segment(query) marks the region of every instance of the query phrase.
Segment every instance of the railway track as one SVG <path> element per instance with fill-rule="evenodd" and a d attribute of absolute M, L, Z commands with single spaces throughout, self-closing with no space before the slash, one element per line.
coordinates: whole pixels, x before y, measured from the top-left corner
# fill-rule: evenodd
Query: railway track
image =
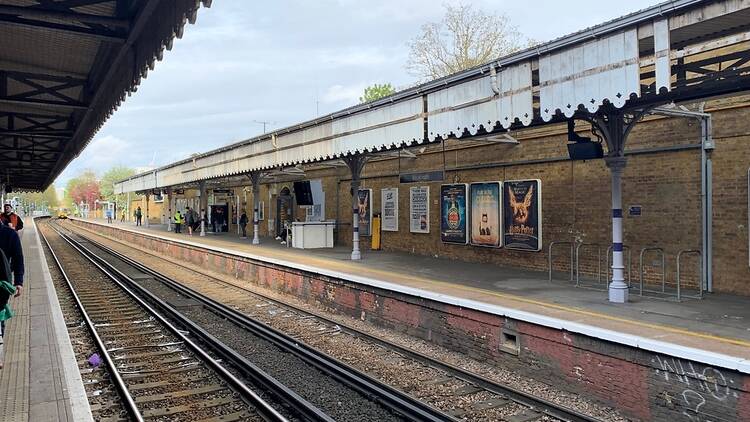
<path fill-rule="evenodd" d="M 521 421 L 543 419 L 550 420 L 595 422 L 601 419 L 471 372 L 454 365 L 443 362 L 418 351 L 366 332 L 344 323 L 276 299 L 214 276 L 199 269 L 194 269 L 212 282 L 204 284 L 215 284 L 242 293 L 245 297 L 254 298 L 256 302 L 248 302 L 243 296 L 243 311 L 259 314 L 281 314 L 289 312 L 302 318 L 314 321 L 307 324 L 307 329 L 291 329 L 295 337 L 311 344 L 320 343 L 321 333 L 337 334 L 341 332 L 395 354 L 401 358 L 415 362 L 435 370 L 433 375 L 438 383 L 449 384 L 462 405 L 441 407 L 452 408 L 451 413 L 458 418 L 471 420 L 489 409 L 499 410 L 507 419 Z M 174 283 L 178 282 L 145 266 L 118 252 L 110 250 L 115 254 L 135 265 L 155 277 Z M 146 251 L 140 251 L 163 261 L 168 265 L 178 265 L 173 262 Z M 200 295 L 208 296 L 212 289 L 202 287 Z M 471 395 L 478 398 L 472 402 L 465 397 Z M 263 312 L 253 312 L 253 308 L 263 308 Z M 445 403 L 445 393 L 437 400 Z M 430 397 L 422 397 L 429 401 Z"/>
<path fill-rule="evenodd" d="M 100 244 L 74 233 L 59 233 L 70 245 L 111 276 L 178 324 L 203 343 L 210 343 L 226 361 L 280 402 L 287 404 L 286 411 L 303 420 L 338 420 L 377 421 L 402 420 L 455 421 L 456 419 L 315 350 L 275 330 L 154 273 L 137 263 Z M 296 399 L 290 404 L 287 400 L 290 396 Z M 261 378 L 258 373 L 268 377 Z"/>
<path fill-rule="evenodd" d="M 232 421 L 247 420 L 283 421 L 287 420 L 258 395 L 225 369 L 199 346 L 100 266 L 90 265 L 82 251 L 62 234 L 52 239 L 41 231 L 44 242 L 67 286 L 97 350 L 96 358 L 92 353 L 88 362 L 93 367 L 105 365 L 106 374 L 117 393 L 117 398 L 112 391 L 107 399 L 92 405 L 92 411 L 98 420 Z"/>

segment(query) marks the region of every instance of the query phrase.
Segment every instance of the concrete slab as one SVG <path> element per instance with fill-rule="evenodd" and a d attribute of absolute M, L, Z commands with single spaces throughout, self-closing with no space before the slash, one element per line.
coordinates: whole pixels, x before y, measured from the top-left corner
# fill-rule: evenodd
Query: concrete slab
<path fill-rule="evenodd" d="M 261 245 L 252 245 L 250 239 L 240 239 L 235 233 L 223 233 L 203 237 L 167 232 L 164 226 L 136 227 L 127 223 L 109 224 L 88 220 L 100 224 L 206 247 L 222 252 L 235 254 L 412 294 L 484 311 L 501 314 L 539 324 L 595 336 L 604 339 L 750 373 L 750 298 L 721 294 L 710 294 L 703 300 L 689 300 L 679 303 L 638 296 L 631 293 L 631 301 L 626 304 L 614 304 L 607 301 L 607 293 L 602 285 L 602 290 L 578 288 L 564 279 L 556 279 L 550 284 L 545 273 L 394 252 L 364 251 L 362 261 L 350 261 L 348 248 L 301 250 L 286 247 L 271 239 L 262 239 Z"/>

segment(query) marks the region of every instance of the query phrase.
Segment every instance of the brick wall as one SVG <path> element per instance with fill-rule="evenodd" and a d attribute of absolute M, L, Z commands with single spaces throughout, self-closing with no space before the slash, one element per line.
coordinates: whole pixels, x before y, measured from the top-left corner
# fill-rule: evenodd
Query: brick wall
<path fill-rule="evenodd" d="M 365 320 L 378 326 L 413 335 L 481 361 L 495 363 L 519 374 L 618 409 L 629 417 L 642 420 L 706 420 L 745 421 L 750 415 L 750 376 L 731 370 L 719 368 L 609 342 L 580 334 L 568 332 L 363 285 L 226 254 L 206 250 L 111 227 L 75 221 L 95 230 L 176 259 L 181 259 L 251 284 L 267 287 L 327 310 Z M 503 346 L 503 331 L 516 335 L 517 348 Z"/>

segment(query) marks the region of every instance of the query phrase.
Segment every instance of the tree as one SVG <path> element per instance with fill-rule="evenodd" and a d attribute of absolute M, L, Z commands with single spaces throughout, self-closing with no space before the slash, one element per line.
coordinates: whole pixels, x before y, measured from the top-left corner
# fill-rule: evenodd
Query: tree
<path fill-rule="evenodd" d="M 394 94 L 396 91 L 393 86 L 389 83 L 381 84 L 376 83 L 365 88 L 363 96 L 359 98 L 360 103 L 366 103 Z"/>
<path fill-rule="evenodd" d="M 108 201 L 115 201 L 120 199 L 114 192 L 114 183 L 129 177 L 135 174 L 135 170 L 122 166 L 115 166 L 104 173 L 100 181 L 100 190 L 103 198 Z"/>
<path fill-rule="evenodd" d="M 87 170 L 78 176 L 69 180 L 66 186 L 66 201 L 70 204 L 79 204 L 82 202 L 88 205 L 90 209 L 94 209 L 95 201 L 100 199 L 99 183 L 94 172 L 89 170 Z"/>
<path fill-rule="evenodd" d="M 58 206 L 58 201 L 54 185 L 54 184 L 48 187 L 44 192 L 22 192 L 17 195 L 19 203 L 24 207 L 25 211 L 40 210 L 44 210 L 49 208 Z"/>
<path fill-rule="evenodd" d="M 484 64 L 518 50 L 523 47 L 522 36 L 515 26 L 511 25 L 508 17 L 503 14 L 492 14 L 479 10 L 474 10 L 471 6 L 461 4 L 455 7 L 445 4 L 446 14 L 440 23 L 428 23 L 422 26 L 421 34 L 409 42 L 410 54 L 406 67 L 410 73 L 426 80 L 435 79 Z"/>

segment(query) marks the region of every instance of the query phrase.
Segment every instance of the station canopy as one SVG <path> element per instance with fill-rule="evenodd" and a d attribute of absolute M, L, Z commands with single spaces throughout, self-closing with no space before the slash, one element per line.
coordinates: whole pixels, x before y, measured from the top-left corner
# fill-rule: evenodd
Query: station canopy
<path fill-rule="evenodd" d="M 108 118 L 137 87 L 166 49 L 170 49 L 174 38 L 180 38 L 186 22 L 194 22 L 201 2 L 193 0 L 2 0 L 0 4 L 0 171 L 0 183 L 21 190 L 44 190 L 86 146 Z M 203 6 L 210 6 L 210 0 L 203 0 Z"/>
<path fill-rule="evenodd" d="M 360 105 L 211 151 L 118 182 L 114 189 L 119 193 L 194 185 L 198 182 L 338 158 L 352 154 L 375 153 L 450 139 L 468 139 L 500 133 L 513 129 L 564 121 L 569 118 L 609 110 L 641 110 L 672 102 L 692 101 L 750 90 L 750 2 L 734 0 L 673 0 L 513 54 L 484 65 L 402 91 L 377 101 Z"/>

